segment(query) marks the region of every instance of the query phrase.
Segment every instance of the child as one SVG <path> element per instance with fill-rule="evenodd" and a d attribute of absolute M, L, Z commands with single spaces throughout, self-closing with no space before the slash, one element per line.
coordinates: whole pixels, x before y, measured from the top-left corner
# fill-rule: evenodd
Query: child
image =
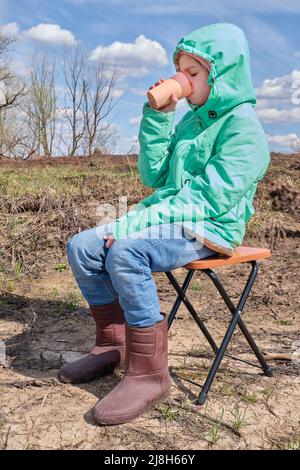
<path fill-rule="evenodd" d="M 125 363 L 125 374 L 119 384 L 93 408 L 94 417 L 99 424 L 117 424 L 129 421 L 142 414 L 157 402 L 166 399 L 170 392 L 170 377 L 168 369 L 167 348 L 168 325 L 166 316 L 161 312 L 152 272 L 172 270 L 194 260 L 220 253 L 230 256 L 243 239 L 246 225 L 254 211 L 252 203 L 258 182 L 266 172 L 270 159 L 265 135 L 254 109 L 256 99 L 251 80 L 249 48 L 243 31 L 236 25 L 221 23 L 206 26 L 190 33 L 179 41 L 173 55 L 176 70 L 184 72 L 192 84 L 192 92 L 186 99 L 191 110 L 186 113 L 172 132 L 176 102 L 174 95 L 170 104 L 158 110 L 152 109 L 148 102 L 144 104 L 139 136 L 140 146 L 137 169 L 144 184 L 156 189 L 151 195 L 145 198 L 132 210 L 110 223 L 81 232 L 68 241 L 67 250 L 69 262 L 79 286 L 88 303 L 96 324 L 96 345 L 88 356 L 62 368 L 59 374 L 61 380 L 72 383 L 86 381 L 112 371 L 116 365 Z M 171 227 L 172 237 L 164 237 Z"/>

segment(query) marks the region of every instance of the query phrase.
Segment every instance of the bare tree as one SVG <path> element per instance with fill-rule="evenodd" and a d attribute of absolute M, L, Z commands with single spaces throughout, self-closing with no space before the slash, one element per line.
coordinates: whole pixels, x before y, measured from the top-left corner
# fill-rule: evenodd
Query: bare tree
<path fill-rule="evenodd" d="M 10 46 L 15 42 L 15 38 L 7 37 L 0 33 L 0 112 L 5 109 L 9 108 L 18 104 L 18 98 L 23 94 L 25 89 L 25 85 L 20 83 L 16 78 L 14 73 L 10 69 L 9 65 L 10 57 L 9 55 L 10 51 Z"/>
<path fill-rule="evenodd" d="M 74 155 L 79 153 L 87 155 L 95 153 L 104 153 L 115 148 L 118 140 L 118 136 L 114 127 L 105 118 L 110 114 L 117 103 L 112 103 L 115 96 L 114 89 L 117 78 L 116 65 L 112 73 L 110 71 L 108 65 L 104 60 L 94 63 L 89 60 L 87 52 L 84 51 L 81 46 L 65 49 L 63 56 L 63 75 L 65 83 L 64 105 L 61 114 L 65 120 L 61 124 L 60 140 L 64 145 L 69 155 Z"/>
<path fill-rule="evenodd" d="M 46 53 L 41 56 L 36 54 L 33 58 L 29 84 L 28 87 L 28 93 L 22 104 L 23 111 L 26 116 L 26 122 L 30 133 L 31 145 L 32 149 L 36 149 L 39 153 L 49 157 L 52 154 L 55 136 L 56 124 L 56 106 L 57 102 L 56 87 L 56 69 L 55 60 L 48 57 Z"/>
<path fill-rule="evenodd" d="M 61 139 L 67 148 L 68 154 L 73 156 L 79 150 L 84 134 L 84 122 L 82 110 L 83 102 L 83 92 L 82 87 L 83 75 L 87 59 L 86 54 L 80 46 L 76 46 L 75 48 L 69 48 L 64 50 L 63 61 L 63 74 L 65 82 L 64 109 L 65 111 L 64 116 L 69 126 L 70 131 L 67 135 L 67 138 L 64 137 L 64 128 L 61 134 Z"/>
<path fill-rule="evenodd" d="M 121 98 L 113 103 L 114 95 L 114 88 L 116 81 L 119 77 L 119 73 L 115 64 L 113 71 L 109 74 L 107 63 L 102 59 L 95 64 L 86 64 L 82 83 L 83 99 L 83 107 L 82 109 L 84 121 L 84 150 L 85 154 L 89 155 L 93 154 L 96 148 L 107 151 L 107 144 L 112 141 L 112 129 L 110 124 L 105 123 L 105 119 L 112 111 Z"/>
<path fill-rule="evenodd" d="M 25 84 L 14 74 L 10 68 L 10 63 L 11 59 L 10 54 L 11 50 L 11 46 L 15 41 L 15 39 L 11 37 L 7 37 L 0 33 L 0 155 L 9 158 L 19 156 L 19 150 L 22 145 L 22 132 L 15 118 L 17 114 L 16 109 L 19 103 L 20 98 L 25 94 Z M 22 153 L 24 153 L 24 149 L 23 147 Z"/>
<path fill-rule="evenodd" d="M 18 108 L 17 107 L 3 110 L 0 113 L 0 155 L 9 158 L 24 158 L 28 152 L 28 148 L 26 147 L 23 129 L 22 129 L 18 114 Z"/>

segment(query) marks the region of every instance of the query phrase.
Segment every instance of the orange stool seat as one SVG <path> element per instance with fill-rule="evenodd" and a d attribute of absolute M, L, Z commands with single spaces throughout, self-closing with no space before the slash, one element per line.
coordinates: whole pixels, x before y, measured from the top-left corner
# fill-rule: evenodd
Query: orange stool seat
<path fill-rule="evenodd" d="M 221 254 L 208 257 L 202 260 L 197 260 L 193 262 L 187 264 L 182 267 L 189 269 L 193 269 L 197 270 L 213 268 L 228 265 L 232 265 L 256 260 L 265 259 L 271 257 L 271 250 L 264 248 L 260 248 L 245 246 L 240 246 L 236 248 L 235 247 L 233 256 L 228 257 Z"/>

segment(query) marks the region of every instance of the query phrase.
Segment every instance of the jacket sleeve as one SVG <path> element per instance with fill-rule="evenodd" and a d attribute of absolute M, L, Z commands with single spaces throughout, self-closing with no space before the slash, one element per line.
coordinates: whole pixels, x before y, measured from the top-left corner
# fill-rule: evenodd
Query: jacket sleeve
<path fill-rule="evenodd" d="M 139 136 L 140 150 L 137 162 L 138 171 L 142 182 L 147 186 L 154 188 L 162 187 L 165 183 L 168 174 L 169 162 L 171 156 L 175 145 L 175 132 L 172 133 L 175 111 L 166 113 L 155 110 L 146 102 L 143 107 L 143 115 L 140 126 Z"/>
<path fill-rule="evenodd" d="M 158 225 L 164 223 L 181 223 L 185 221 L 200 221 L 208 218 L 220 216 L 233 208 L 252 186 L 256 182 L 263 177 L 268 167 L 270 160 L 268 145 L 263 130 L 255 123 L 249 121 L 249 117 L 243 117 L 228 125 L 224 125 L 221 129 L 215 143 L 215 151 L 208 161 L 204 175 L 197 175 L 187 182 L 177 194 L 168 197 L 159 203 L 143 209 L 137 214 L 128 213 L 121 217 L 119 223 L 117 237 L 124 238 L 131 233 L 139 231 L 152 225 Z"/>

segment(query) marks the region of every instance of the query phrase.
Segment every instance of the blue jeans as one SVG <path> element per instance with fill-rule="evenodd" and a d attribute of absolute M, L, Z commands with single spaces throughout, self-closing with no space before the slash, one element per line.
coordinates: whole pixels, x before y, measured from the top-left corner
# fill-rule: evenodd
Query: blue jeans
<path fill-rule="evenodd" d="M 102 237 L 110 232 L 108 223 L 75 234 L 67 243 L 67 254 L 69 263 L 76 281 L 86 301 L 91 305 L 100 305 L 119 302 L 124 312 L 127 324 L 137 327 L 143 327 L 152 326 L 163 319 L 160 310 L 160 306 L 155 282 L 152 276 L 151 272 L 164 272 L 173 270 L 195 260 L 213 256 L 216 252 L 190 236 L 185 234 L 181 226 L 176 224 L 162 224 L 151 228 L 151 238 L 149 238 L 149 229 L 130 235 L 126 238 L 117 240 L 109 248 L 105 247 L 106 240 Z"/>

